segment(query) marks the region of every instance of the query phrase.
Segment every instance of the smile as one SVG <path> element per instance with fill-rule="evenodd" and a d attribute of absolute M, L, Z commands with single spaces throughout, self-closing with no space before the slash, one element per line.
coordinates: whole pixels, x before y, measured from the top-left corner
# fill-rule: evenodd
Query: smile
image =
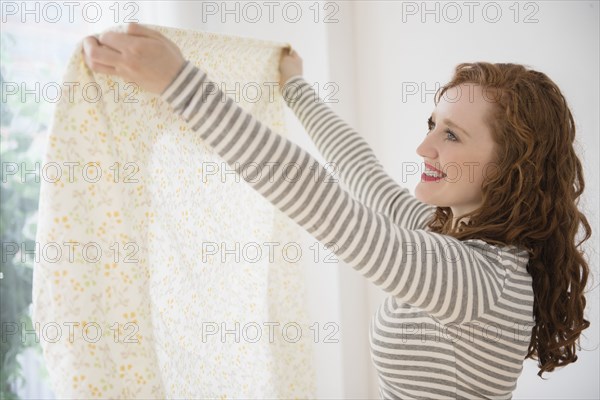
<path fill-rule="evenodd" d="M 426 171 L 428 172 L 422 174 L 421 177 L 422 181 L 429 182 L 434 181 L 438 181 L 444 178 L 444 176 L 439 176 L 436 172 L 435 175 L 429 175 L 427 174 L 431 172 L 430 171 Z"/>
<path fill-rule="evenodd" d="M 434 167 L 429 164 L 425 163 L 425 170 L 421 177 L 422 180 L 427 182 L 436 181 L 443 179 L 446 175 L 441 171 Z"/>

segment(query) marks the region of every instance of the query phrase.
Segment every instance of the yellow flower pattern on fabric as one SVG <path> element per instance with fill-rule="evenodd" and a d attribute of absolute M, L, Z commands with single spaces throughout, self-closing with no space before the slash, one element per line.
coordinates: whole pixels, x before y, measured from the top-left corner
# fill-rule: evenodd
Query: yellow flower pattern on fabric
<path fill-rule="evenodd" d="M 315 398 L 312 336 L 305 334 L 296 342 L 281 340 L 281 327 L 290 321 L 309 333 L 302 263 L 284 259 L 281 251 L 255 261 L 206 253 L 208 243 L 230 249 L 250 243 L 288 243 L 301 241 L 300 228 L 235 175 L 227 164 L 198 138 L 162 99 L 116 77 L 92 73 L 83 62 L 80 42 L 73 54 L 64 75 L 63 93 L 56 107 L 44 162 L 50 175 L 42 182 L 37 237 L 41 254 L 34 268 L 33 297 L 33 322 L 37 328 L 55 395 L 59 398 L 161 399 L 166 398 Z M 278 64 L 281 50 L 288 44 L 235 36 L 149 25 L 179 45 L 185 58 L 206 70 L 245 109 L 285 136 L 284 102 L 275 85 L 268 96 L 269 85 L 279 81 Z M 274 341 L 269 338 L 269 322 L 279 329 Z M 250 89 L 258 87 L 264 91 L 257 98 Z M 255 328 L 262 327 L 262 336 L 256 341 Z M 236 342 L 236 322 L 243 337 Z"/>

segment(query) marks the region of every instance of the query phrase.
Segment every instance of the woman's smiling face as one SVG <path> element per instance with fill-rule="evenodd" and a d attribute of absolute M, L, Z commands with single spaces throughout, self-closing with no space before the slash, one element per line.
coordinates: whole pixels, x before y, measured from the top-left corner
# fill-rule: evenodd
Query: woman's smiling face
<path fill-rule="evenodd" d="M 421 179 L 415 190 L 415 196 L 423 202 L 440 207 L 451 207 L 454 218 L 479 208 L 482 203 L 482 184 L 486 175 L 490 175 L 494 170 L 496 145 L 492 138 L 491 129 L 485 121 L 493 106 L 493 98 L 485 94 L 481 86 L 473 84 L 463 84 L 447 90 L 440 99 L 428 122 L 429 130 L 424 140 L 417 148 L 417 153 L 423 158 L 425 165 Z M 440 170 L 444 175 L 440 180 L 437 173 L 429 173 L 430 168 Z"/>

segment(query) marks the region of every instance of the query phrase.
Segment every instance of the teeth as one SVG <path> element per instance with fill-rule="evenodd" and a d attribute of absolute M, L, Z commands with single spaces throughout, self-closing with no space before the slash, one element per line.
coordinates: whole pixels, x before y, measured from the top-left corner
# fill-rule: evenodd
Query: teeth
<path fill-rule="evenodd" d="M 432 177 L 442 177 L 442 175 L 434 171 L 426 170 L 425 169 L 425 174 Z"/>

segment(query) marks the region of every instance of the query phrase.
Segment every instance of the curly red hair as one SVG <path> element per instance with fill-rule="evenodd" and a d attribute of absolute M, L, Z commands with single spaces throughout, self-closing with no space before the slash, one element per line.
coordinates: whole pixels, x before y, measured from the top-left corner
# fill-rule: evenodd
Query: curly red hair
<path fill-rule="evenodd" d="M 579 198 L 585 188 L 582 166 L 573 146 L 575 138 L 575 124 L 566 100 L 555 83 L 544 74 L 518 64 L 477 62 L 458 64 L 450 82 L 438 90 L 435 97 L 436 105 L 447 89 L 465 83 L 474 83 L 483 87 L 493 105 L 487 118 L 496 146 L 497 169 L 486 177 L 482 186 L 483 204 L 479 209 L 458 218 L 459 224 L 454 223 L 450 207 L 437 207 L 429 226 L 432 231 L 453 236 L 459 240 L 480 239 L 492 244 L 511 245 L 527 249 L 530 257 L 527 269 L 533 280 L 535 324 L 533 328 L 527 357 L 538 361 L 539 375 L 577 361 L 576 349 L 581 332 L 591 324 L 584 317 L 586 302 L 584 294 L 589 273 L 589 267 L 579 246 L 591 236 L 591 228 L 585 216 L 578 208 Z M 576 236 L 583 227 L 583 239 L 576 243 Z"/>

